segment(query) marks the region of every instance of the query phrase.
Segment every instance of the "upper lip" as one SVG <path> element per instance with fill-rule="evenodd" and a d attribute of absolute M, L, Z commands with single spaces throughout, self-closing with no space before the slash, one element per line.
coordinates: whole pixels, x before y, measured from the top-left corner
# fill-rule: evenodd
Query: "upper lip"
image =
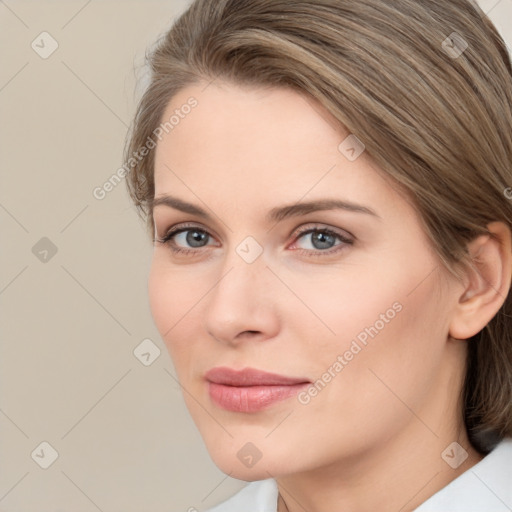
<path fill-rule="evenodd" d="M 210 382 L 232 386 L 261 386 L 284 385 L 292 385 L 311 382 L 304 378 L 298 378 L 285 376 L 251 368 L 246 368 L 241 370 L 237 370 L 226 367 L 215 367 L 206 372 L 205 377 Z"/>

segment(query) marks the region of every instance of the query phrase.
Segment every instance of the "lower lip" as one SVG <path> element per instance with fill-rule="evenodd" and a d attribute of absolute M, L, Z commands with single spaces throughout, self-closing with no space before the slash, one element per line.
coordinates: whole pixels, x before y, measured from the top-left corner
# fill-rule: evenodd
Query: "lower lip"
<path fill-rule="evenodd" d="M 295 395 L 302 389 L 308 387 L 311 383 L 304 383 L 293 385 L 270 385 L 241 387 L 225 385 L 209 382 L 209 394 L 212 400 L 219 406 L 224 409 L 235 412 L 242 412 L 247 413 L 260 411 L 272 405 L 277 402 L 285 400 Z"/>

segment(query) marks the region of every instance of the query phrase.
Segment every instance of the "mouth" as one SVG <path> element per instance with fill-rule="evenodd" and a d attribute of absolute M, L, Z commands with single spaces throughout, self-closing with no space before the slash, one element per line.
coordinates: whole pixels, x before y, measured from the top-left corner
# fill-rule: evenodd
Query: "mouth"
<path fill-rule="evenodd" d="M 211 400 L 218 406 L 229 411 L 246 413 L 257 412 L 296 395 L 302 389 L 310 385 L 310 381 L 304 378 L 289 377 L 250 368 L 238 371 L 225 367 L 217 367 L 208 371 L 205 375 Z"/>

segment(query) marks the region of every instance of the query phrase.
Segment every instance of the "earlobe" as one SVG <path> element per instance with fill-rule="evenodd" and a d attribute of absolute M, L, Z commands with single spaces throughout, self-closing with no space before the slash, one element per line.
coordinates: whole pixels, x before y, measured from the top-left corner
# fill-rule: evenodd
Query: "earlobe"
<path fill-rule="evenodd" d="M 487 234 L 479 236 L 468 244 L 468 251 L 474 265 L 467 270 L 467 275 L 465 288 L 455 308 L 449 331 L 450 336 L 456 339 L 468 339 L 482 330 L 498 312 L 505 301 L 510 289 L 512 269 L 511 234 L 509 227 L 502 222 L 494 222 L 487 225 L 488 229 L 494 236 Z"/>

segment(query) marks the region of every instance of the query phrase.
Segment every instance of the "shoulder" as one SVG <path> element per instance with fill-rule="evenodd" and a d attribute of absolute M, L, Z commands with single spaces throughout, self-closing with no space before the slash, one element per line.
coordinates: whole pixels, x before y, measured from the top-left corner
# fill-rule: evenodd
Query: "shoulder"
<path fill-rule="evenodd" d="M 278 489 L 274 478 L 250 483 L 228 500 L 206 511 L 207 512 L 240 512 L 241 509 L 245 512 L 276 512 L 277 508 Z"/>
<path fill-rule="evenodd" d="M 512 501 L 512 438 L 506 437 L 499 442 L 481 461 L 462 474 L 415 509 L 416 512 L 437 512 L 441 510 L 448 512 L 484 512 L 488 511 L 499 512 L 509 512 Z"/>

